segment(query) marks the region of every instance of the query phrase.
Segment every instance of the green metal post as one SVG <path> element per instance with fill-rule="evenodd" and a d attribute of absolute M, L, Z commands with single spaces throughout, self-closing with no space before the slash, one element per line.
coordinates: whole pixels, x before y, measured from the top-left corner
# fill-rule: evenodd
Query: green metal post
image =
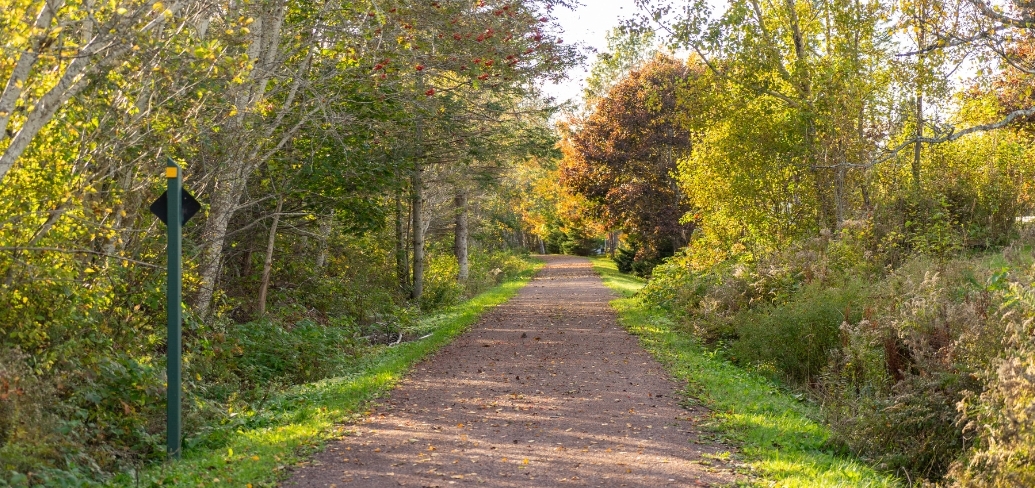
<path fill-rule="evenodd" d="M 167 287 L 167 317 L 168 321 L 167 358 L 167 452 L 169 459 L 179 459 L 181 454 L 181 439 L 182 343 L 182 220 L 182 176 L 180 167 L 169 157 L 166 168 L 168 205 L 167 210 L 168 254 Z"/>

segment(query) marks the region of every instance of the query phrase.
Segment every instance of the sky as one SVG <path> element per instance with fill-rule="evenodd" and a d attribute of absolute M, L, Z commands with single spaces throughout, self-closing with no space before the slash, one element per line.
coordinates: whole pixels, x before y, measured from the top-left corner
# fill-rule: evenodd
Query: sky
<path fill-rule="evenodd" d="M 632 0 L 582 0 L 583 5 L 574 10 L 559 8 L 553 12 L 564 31 L 562 38 L 565 43 L 579 43 L 603 51 L 607 50 L 605 36 L 608 31 L 619 25 L 621 19 L 632 17 L 637 8 Z M 568 79 L 557 85 L 547 81 L 543 87 L 546 93 L 561 102 L 568 100 L 579 101 L 590 64 L 596 57 L 592 52 L 587 52 L 586 65 L 570 70 Z"/>

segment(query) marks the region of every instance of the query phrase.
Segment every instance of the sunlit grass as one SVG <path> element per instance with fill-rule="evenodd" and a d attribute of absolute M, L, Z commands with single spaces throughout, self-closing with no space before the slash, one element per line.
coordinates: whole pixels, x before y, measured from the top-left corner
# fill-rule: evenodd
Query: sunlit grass
<path fill-rule="evenodd" d="M 645 284 L 644 280 L 634 275 L 620 273 L 615 262 L 609 258 L 603 257 L 593 259 L 593 268 L 604 277 L 605 284 L 610 288 L 624 297 L 631 297 L 641 289 Z"/>
<path fill-rule="evenodd" d="M 319 449 L 329 440 L 345 435 L 348 428 L 343 423 L 362 415 L 371 402 L 388 391 L 419 361 L 463 333 L 487 310 L 508 300 L 527 284 L 534 271 L 543 265 L 539 262 L 524 272 L 519 280 L 507 282 L 457 306 L 425 319 L 436 324 L 434 330 L 426 339 L 383 348 L 365 358 L 351 375 L 295 387 L 270 401 L 261 418 L 239 429 L 236 436 L 222 448 L 186 450 L 183 460 L 147 469 L 139 473 L 124 473 L 116 479 L 115 486 L 159 485 L 180 486 L 275 486 L 287 468 Z"/>
<path fill-rule="evenodd" d="M 594 269 L 603 277 L 604 283 L 625 297 L 612 301 L 623 326 L 639 338 L 642 345 L 669 369 L 672 375 L 687 382 L 687 395 L 712 409 L 715 431 L 740 449 L 740 458 L 749 464 L 758 485 L 785 487 L 887 487 L 902 485 L 897 479 L 879 473 L 860 461 L 837 455 L 825 446 L 830 431 L 816 419 L 819 415 L 812 406 L 799 400 L 769 379 L 742 369 L 723 359 L 720 355 L 703 349 L 690 334 L 683 332 L 663 311 L 649 308 L 633 295 L 644 285 L 644 281 L 632 276 L 619 273 L 611 259 L 599 258 L 593 260 Z"/>

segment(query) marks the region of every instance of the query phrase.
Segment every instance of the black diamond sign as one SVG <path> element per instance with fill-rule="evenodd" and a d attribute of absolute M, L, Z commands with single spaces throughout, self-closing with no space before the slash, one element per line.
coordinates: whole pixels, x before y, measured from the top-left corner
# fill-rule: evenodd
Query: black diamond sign
<path fill-rule="evenodd" d="M 182 189 L 182 220 L 181 224 L 185 224 L 188 221 L 201 209 L 201 205 L 186 189 Z M 167 217 L 168 213 L 168 191 L 165 191 L 157 200 L 151 204 L 150 209 L 162 222 L 168 225 Z"/>

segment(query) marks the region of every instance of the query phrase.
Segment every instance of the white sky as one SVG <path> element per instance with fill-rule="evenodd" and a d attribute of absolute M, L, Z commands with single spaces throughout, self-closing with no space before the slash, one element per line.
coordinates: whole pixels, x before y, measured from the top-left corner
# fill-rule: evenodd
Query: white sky
<path fill-rule="evenodd" d="M 607 49 L 605 36 L 608 31 L 619 25 L 621 19 L 632 17 L 637 10 L 633 0 L 582 0 L 583 5 L 573 11 L 565 8 L 556 8 L 553 13 L 564 30 L 562 37 L 565 43 L 579 43 L 603 51 Z M 595 58 L 595 53 L 588 52 L 585 66 L 573 69 L 569 73 L 569 79 L 557 84 L 546 82 L 542 88 L 547 94 L 556 98 L 559 103 L 568 100 L 580 100 L 589 65 Z"/>

